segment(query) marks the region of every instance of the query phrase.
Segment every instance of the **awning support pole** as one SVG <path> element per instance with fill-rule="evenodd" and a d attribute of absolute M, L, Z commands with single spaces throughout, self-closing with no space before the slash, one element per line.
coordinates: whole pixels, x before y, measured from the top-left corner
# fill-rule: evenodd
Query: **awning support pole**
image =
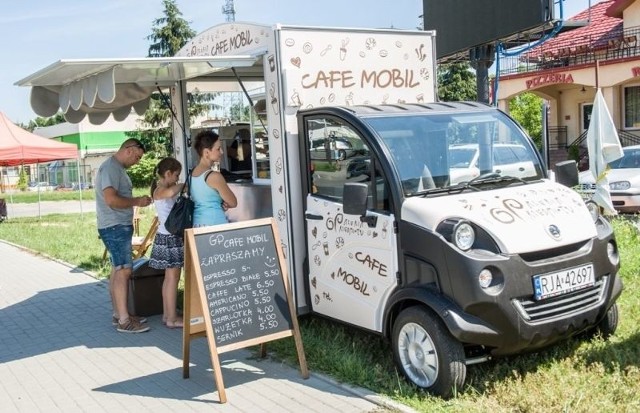
<path fill-rule="evenodd" d="M 176 85 L 171 88 L 171 99 L 157 86 L 161 98 L 168 107 L 172 116 L 172 125 L 173 145 L 174 155 L 183 165 L 181 175 L 181 179 L 186 177 L 185 171 L 189 169 L 191 164 L 191 155 L 189 149 L 191 146 L 191 141 L 189 125 L 188 103 L 187 101 L 186 92 L 183 81 L 179 81 Z M 181 139 L 179 142 L 177 136 L 181 134 Z M 172 102 L 177 105 L 173 106 Z"/>
<path fill-rule="evenodd" d="M 234 67 L 231 67 L 231 69 L 243 91 L 248 100 L 251 107 L 251 110 L 255 110 L 253 102 L 244 85 L 241 79 L 237 73 Z M 266 127 L 261 117 L 259 116 L 258 115 L 258 120 L 259 120 L 266 134 L 267 133 L 268 134 L 267 128 Z"/>

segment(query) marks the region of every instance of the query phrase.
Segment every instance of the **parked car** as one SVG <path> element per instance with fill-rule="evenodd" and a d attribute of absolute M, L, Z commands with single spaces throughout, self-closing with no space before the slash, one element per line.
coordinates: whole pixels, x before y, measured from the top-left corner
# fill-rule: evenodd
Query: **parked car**
<path fill-rule="evenodd" d="M 35 182 L 30 182 L 28 185 L 28 190 L 31 191 L 37 192 L 38 191 L 51 191 L 55 190 L 58 186 L 58 184 L 45 182 L 44 181 L 38 182 L 33 181 Z"/>
<path fill-rule="evenodd" d="M 329 136 L 331 137 L 325 138 L 315 139 L 311 141 L 310 154 L 311 158 L 321 160 L 343 160 L 356 154 L 356 150 L 348 139 L 341 137 Z"/>
<path fill-rule="evenodd" d="M 497 143 L 493 145 L 493 158 L 492 162 L 493 166 L 492 171 L 503 175 L 507 175 L 522 178 L 535 175 L 536 171 L 534 164 L 528 151 L 522 145 Z M 451 184 L 472 179 L 478 176 L 480 173 L 478 166 L 479 155 L 479 149 L 477 144 L 461 144 L 457 145 L 451 145 L 449 149 L 450 178 Z"/>
<path fill-rule="evenodd" d="M 640 144 L 623 148 L 623 157 L 609 163 L 610 169 L 607 175 L 613 205 L 616 210 L 623 213 L 636 213 L 640 212 Z M 595 180 L 591 172 L 588 170 L 579 173 L 579 190 L 587 199 L 595 190 Z"/>

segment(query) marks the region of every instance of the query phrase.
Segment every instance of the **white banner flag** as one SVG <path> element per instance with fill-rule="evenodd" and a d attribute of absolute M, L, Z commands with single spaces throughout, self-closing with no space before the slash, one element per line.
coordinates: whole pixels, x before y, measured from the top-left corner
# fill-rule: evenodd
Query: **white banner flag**
<path fill-rule="evenodd" d="M 595 180 L 596 185 L 595 192 L 592 198 L 596 203 L 604 209 L 604 213 L 608 215 L 617 215 L 611 200 L 609 189 L 609 183 L 607 177 L 608 168 L 608 163 L 622 157 L 623 151 L 619 139 L 616 127 L 612 119 L 603 96 L 600 89 L 598 89 L 595 98 L 587 135 L 587 139 L 589 158 L 589 168 Z"/>

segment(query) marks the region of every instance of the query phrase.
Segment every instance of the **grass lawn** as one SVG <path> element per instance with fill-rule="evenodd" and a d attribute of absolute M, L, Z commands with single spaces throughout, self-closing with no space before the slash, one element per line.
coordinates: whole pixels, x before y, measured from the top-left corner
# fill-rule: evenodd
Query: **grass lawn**
<path fill-rule="evenodd" d="M 626 219 L 615 219 L 614 224 L 621 254 L 622 267 L 620 272 L 625 288 L 619 301 L 620 321 L 616 334 L 607 342 L 598 337 L 587 340 L 571 340 L 537 353 L 496 360 L 468 367 L 466 387 L 455 397 L 446 401 L 429 395 L 408 384 L 395 370 L 389 344 L 379 337 L 313 316 L 301 317 L 300 324 L 307 361 L 311 370 L 325 373 L 341 381 L 361 386 L 386 395 L 421 412 L 640 412 L 640 237 L 634 225 Z M 109 267 L 101 262 L 103 247 L 97 235 L 94 213 L 85 214 L 83 219 L 78 214 L 50 215 L 41 218 L 16 218 L 0 224 L 0 238 L 32 249 L 79 266 L 102 277 L 108 275 Z M 278 358 L 297 364 L 297 357 L 293 339 L 289 338 L 267 343 L 268 350 Z M 153 214 L 152 209 L 145 209 L 142 215 L 141 234 L 147 230 Z"/>

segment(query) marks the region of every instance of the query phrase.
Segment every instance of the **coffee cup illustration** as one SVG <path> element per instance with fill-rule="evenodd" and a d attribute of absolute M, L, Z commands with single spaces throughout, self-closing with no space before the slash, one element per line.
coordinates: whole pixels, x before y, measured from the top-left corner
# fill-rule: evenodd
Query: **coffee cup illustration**
<path fill-rule="evenodd" d="M 298 92 L 294 90 L 294 92 L 291 96 L 291 98 L 292 106 L 296 106 L 298 107 L 302 106 L 302 103 L 299 96 Z"/>
<path fill-rule="evenodd" d="M 269 91 L 271 98 L 270 102 L 273 108 L 275 114 L 278 115 L 279 113 L 278 101 L 276 95 L 276 90 L 275 85 L 276 84 L 272 83 Z"/>
<path fill-rule="evenodd" d="M 275 64 L 275 60 L 274 55 L 270 55 L 268 58 L 268 61 L 270 72 L 274 72 L 276 68 Z"/>
<path fill-rule="evenodd" d="M 346 46 L 347 46 L 349 42 L 349 38 L 346 38 L 341 41 L 340 54 L 340 60 L 343 61 L 345 60 L 347 51 Z"/>
<path fill-rule="evenodd" d="M 350 92 L 345 98 L 345 104 L 348 106 L 352 106 L 354 102 L 353 101 L 353 92 Z"/>

